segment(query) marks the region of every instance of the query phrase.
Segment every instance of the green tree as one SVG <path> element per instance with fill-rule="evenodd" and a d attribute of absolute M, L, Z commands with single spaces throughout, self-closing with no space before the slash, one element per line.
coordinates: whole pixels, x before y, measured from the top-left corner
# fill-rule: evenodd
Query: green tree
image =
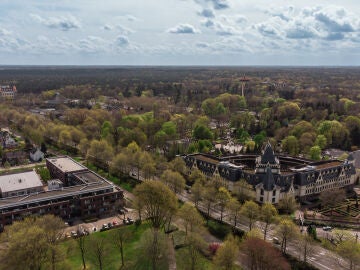
<path fill-rule="evenodd" d="M 185 180 L 183 176 L 180 173 L 169 170 L 165 170 L 163 174 L 161 176 L 160 180 L 170 188 L 173 192 L 178 193 L 182 192 L 184 190 L 185 186 Z"/>
<path fill-rule="evenodd" d="M 327 144 L 327 140 L 325 136 L 321 134 L 317 136 L 315 141 L 315 145 L 319 146 L 322 150 L 323 149 L 325 148 Z"/>
<path fill-rule="evenodd" d="M 186 235 L 188 235 L 188 232 L 193 233 L 193 232 L 197 232 L 201 229 L 203 224 L 204 224 L 204 221 L 202 217 L 194 206 L 187 202 L 179 209 L 178 214 L 178 216 L 182 219 L 185 230 Z"/>
<path fill-rule="evenodd" d="M 220 246 L 220 247 L 217 251 L 215 256 L 214 258 L 214 262 L 218 269 L 230 270 L 234 269 L 236 260 L 238 256 L 239 247 L 237 242 L 235 238 L 231 236 Z"/>
<path fill-rule="evenodd" d="M 278 216 L 278 212 L 276 208 L 275 208 L 273 204 L 267 202 L 263 204 L 261 208 L 260 220 L 264 222 L 264 240 L 266 240 L 267 233 L 270 225 L 276 221 Z"/>
<path fill-rule="evenodd" d="M 339 243 L 336 249 L 339 254 L 348 261 L 348 269 L 351 270 L 355 270 L 360 263 L 360 243 L 357 242 L 356 239 L 348 239 L 350 240 L 346 240 Z"/>
<path fill-rule="evenodd" d="M 316 145 L 310 148 L 310 159 L 317 161 L 319 161 L 321 158 L 321 148 L 318 146 Z"/>
<path fill-rule="evenodd" d="M 257 204 L 253 201 L 246 201 L 242 207 L 241 212 L 241 214 L 247 218 L 248 219 L 249 229 L 250 231 L 252 228 L 254 223 L 259 216 L 260 214 L 260 208 L 258 204 Z"/>
<path fill-rule="evenodd" d="M 234 223 L 233 226 L 235 227 L 237 226 L 237 222 L 240 215 L 241 208 L 241 204 L 240 203 L 237 199 L 233 198 L 231 198 L 226 207 L 228 209 L 230 218 L 232 219 Z"/>
<path fill-rule="evenodd" d="M 2 240 L 7 243 L 5 247 L 0 254 L 1 258 L 1 269 L 13 269 L 36 270 L 41 269 L 47 265 L 49 269 L 54 269 L 60 262 L 64 258 L 58 245 L 60 239 L 63 233 L 63 229 L 64 223 L 60 218 L 52 216 L 44 216 L 40 217 L 29 217 L 22 221 L 14 222 L 11 226 L 7 226 L 2 236 Z"/>
<path fill-rule="evenodd" d="M 279 202 L 278 207 L 279 210 L 287 214 L 290 214 L 294 212 L 299 206 L 294 196 L 290 194 L 286 194 Z"/>
<path fill-rule="evenodd" d="M 218 190 L 217 194 L 216 199 L 220 208 L 220 221 L 224 220 L 223 219 L 223 214 L 226 207 L 228 203 L 231 199 L 231 195 L 229 191 L 224 187 L 220 187 Z"/>
<path fill-rule="evenodd" d="M 193 131 L 193 136 L 195 139 L 202 140 L 211 140 L 213 139 L 213 135 L 209 128 L 203 125 L 196 125 Z"/>
<path fill-rule="evenodd" d="M 240 179 L 240 181 L 235 182 L 233 189 L 233 191 L 240 202 L 243 203 L 248 200 L 255 199 L 255 198 L 252 185 L 248 184 L 246 180 L 244 179 Z"/>
<path fill-rule="evenodd" d="M 177 199 L 175 195 L 166 185 L 161 182 L 157 181 L 148 181 L 136 186 L 134 190 L 134 194 L 138 200 L 142 202 L 142 210 L 145 215 L 145 217 L 149 219 L 152 225 L 155 229 L 159 229 L 165 225 L 169 220 L 176 212 L 177 208 Z"/>
<path fill-rule="evenodd" d="M 167 258 L 166 253 L 169 248 L 167 244 L 166 237 L 163 232 L 155 229 L 147 229 L 142 236 L 138 245 L 138 251 L 139 255 L 137 256 L 139 261 L 139 265 L 143 265 L 143 264 L 151 266 L 151 270 L 163 269 L 164 262 Z"/>
<path fill-rule="evenodd" d="M 288 153 L 293 156 L 295 156 L 299 154 L 299 143 L 296 137 L 294 136 L 289 136 L 282 140 L 282 147 L 283 151 L 287 152 Z"/>
<path fill-rule="evenodd" d="M 298 228 L 290 219 L 284 218 L 282 219 L 281 219 L 277 227 L 276 232 L 279 237 L 281 240 L 281 250 L 285 255 L 286 251 L 288 242 L 292 240 L 297 238 L 299 234 Z"/>

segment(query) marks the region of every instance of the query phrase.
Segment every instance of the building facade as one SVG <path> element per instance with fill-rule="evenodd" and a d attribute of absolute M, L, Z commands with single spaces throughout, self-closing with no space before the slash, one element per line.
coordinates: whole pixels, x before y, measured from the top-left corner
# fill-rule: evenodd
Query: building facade
<path fill-rule="evenodd" d="M 352 157 L 345 161 L 335 160 L 331 160 L 314 162 L 306 159 L 279 155 L 275 155 L 269 142 L 263 150 L 261 155 L 240 155 L 218 158 L 210 155 L 200 154 L 188 155 L 183 157 L 190 173 L 192 168 L 197 168 L 208 177 L 221 177 L 231 191 L 234 182 L 244 179 L 252 186 L 256 194 L 256 201 L 260 203 L 270 202 L 276 204 L 286 196 L 295 196 L 302 202 L 313 199 L 318 196 L 321 192 L 335 188 L 341 188 L 352 189 L 355 183 L 356 177 L 356 173 Z"/>
<path fill-rule="evenodd" d="M 6 99 L 14 99 L 17 92 L 16 86 L 5 85 L 1 85 L 0 88 L 0 94 L 1 98 Z"/>
<path fill-rule="evenodd" d="M 11 224 L 14 220 L 20 220 L 29 215 L 36 215 L 53 214 L 61 217 L 66 220 L 70 220 L 77 217 L 85 218 L 106 216 L 117 213 L 118 209 L 124 206 L 124 202 L 123 191 L 118 187 L 104 178 L 68 157 L 62 156 L 63 157 L 51 158 L 46 160 L 48 168 L 52 177 L 57 178 L 50 182 L 50 186 L 42 189 L 41 191 L 29 193 L 25 195 L 14 196 L 0 199 L 0 226 Z"/>

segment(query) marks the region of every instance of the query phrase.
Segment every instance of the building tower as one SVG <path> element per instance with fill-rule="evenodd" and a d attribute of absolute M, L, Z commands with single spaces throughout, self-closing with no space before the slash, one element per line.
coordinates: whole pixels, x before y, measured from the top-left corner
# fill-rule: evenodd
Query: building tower
<path fill-rule="evenodd" d="M 246 83 L 250 81 L 250 80 L 249 78 L 245 76 L 245 73 L 244 76 L 240 78 L 241 85 L 242 95 L 244 98 L 244 90 Z"/>

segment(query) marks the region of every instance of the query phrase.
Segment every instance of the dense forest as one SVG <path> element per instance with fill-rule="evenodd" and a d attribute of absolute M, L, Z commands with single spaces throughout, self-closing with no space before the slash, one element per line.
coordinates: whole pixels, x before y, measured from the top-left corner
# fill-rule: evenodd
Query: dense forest
<path fill-rule="evenodd" d="M 3 67 L 0 71 L 0 80 L 2 84 L 13 83 L 17 86 L 19 96 L 14 100 L 5 102 L 1 121 L 6 125 L 11 124 L 26 134 L 30 139 L 39 144 L 44 141 L 66 144 L 88 154 L 94 142 L 106 143 L 111 149 L 111 156 L 134 141 L 141 149 L 161 153 L 165 153 L 172 157 L 177 154 L 197 152 L 212 152 L 219 155 L 225 155 L 225 151 L 213 148 L 215 144 L 237 143 L 243 145 L 242 151 L 251 152 L 259 152 L 264 142 L 270 140 L 276 151 L 297 155 L 301 154 L 316 161 L 323 158 L 321 154 L 324 149 L 331 147 L 347 150 L 357 150 L 360 145 L 359 91 L 360 85 L 358 78 L 359 68 L 273 67 L 72 67 L 50 67 Z M 33 108 L 56 108 L 44 121 L 43 116 L 28 113 Z M 60 103 L 48 102 L 59 97 L 63 98 Z M 28 112 L 23 113 L 19 108 Z"/>

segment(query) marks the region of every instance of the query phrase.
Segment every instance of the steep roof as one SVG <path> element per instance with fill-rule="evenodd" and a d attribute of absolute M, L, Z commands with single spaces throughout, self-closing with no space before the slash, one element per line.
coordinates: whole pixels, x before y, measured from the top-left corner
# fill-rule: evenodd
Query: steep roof
<path fill-rule="evenodd" d="M 263 179 L 263 186 L 266 191 L 272 191 L 275 185 L 275 181 L 270 167 L 267 167 L 266 172 L 266 174 L 264 178 Z"/>
<path fill-rule="evenodd" d="M 268 164 L 266 163 L 272 164 L 276 164 L 277 162 L 277 161 L 272 148 L 270 143 L 268 142 L 265 147 L 265 148 L 261 157 L 261 164 Z"/>

